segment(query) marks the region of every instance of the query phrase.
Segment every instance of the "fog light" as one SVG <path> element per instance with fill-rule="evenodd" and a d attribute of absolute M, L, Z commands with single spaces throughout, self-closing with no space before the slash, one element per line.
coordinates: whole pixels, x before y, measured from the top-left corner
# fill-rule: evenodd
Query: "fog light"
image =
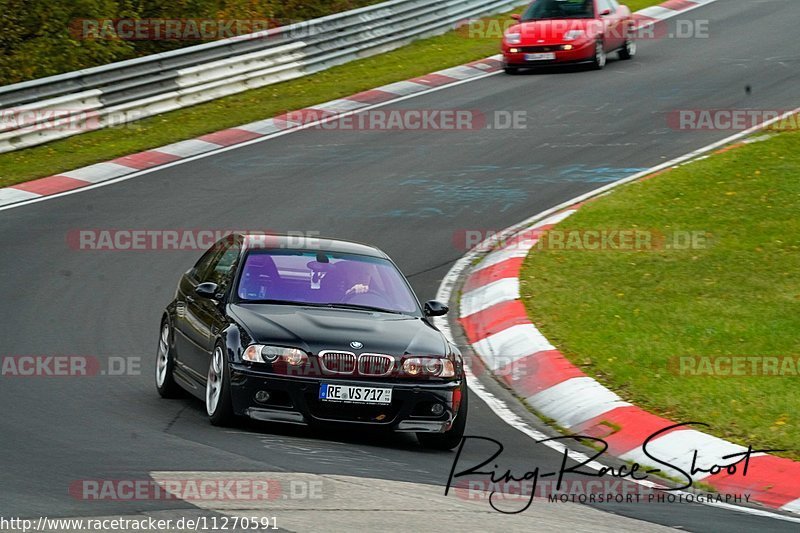
<path fill-rule="evenodd" d="M 562 48 L 567 51 L 571 50 L 573 49 L 573 45 L 564 45 Z"/>
<path fill-rule="evenodd" d="M 260 403 L 265 403 L 269 401 L 270 397 L 270 396 L 269 392 L 265 391 L 258 391 L 255 396 L 255 400 Z"/>
<path fill-rule="evenodd" d="M 436 403 L 431 407 L 431 411 L 433 415 L 438 416 L 444 413 L 444 406 L 438 403 Z"/>
<path fill-rule="evenodd" d="M 517 48 L 510 48 L 509 51 L 511 53 L 518 53 L 519 51 L 519 49 Z"/>

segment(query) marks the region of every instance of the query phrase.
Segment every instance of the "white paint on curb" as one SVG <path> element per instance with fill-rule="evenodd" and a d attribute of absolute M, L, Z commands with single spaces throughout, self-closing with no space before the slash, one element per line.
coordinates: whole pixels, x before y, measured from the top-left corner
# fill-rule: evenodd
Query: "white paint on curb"
<path fill-rule="evenodd" d="M 628 402 L 622 401 L 620 397 L 590 377 L 575 377 L 550 387 L 528 398 L 529 404 L 546 416 L 556 421 L 565 428 L 570 428 L 596 417 L 616 408 L 630 406 Z"/>
<path fill-rule="evenodd" d="M 41 195 L 19 189 L 9 188 L 0 188 L 0 205 L 5 203 L 18 202 L 39 198 Z"/>
<path fill-rule="evenodd" d="M 491 283 L 475 289 L 463 295 L 461 306 L 462 310 L 461 317 L 464 318 L 486 309 L 492 306 L 503 302 L 516 300 L 520 298 L 519 285 L 519 280 L 516 278 L 505 278 Z"/>
<path fill-rule="evenodd" d="M 667 15 L 668 15 L 674 11 L 672 10 L 658 6 L 651 6 L 653 7 L 648 7 L 636 12 L 636 14 L 650 18 L 661 20 L 665 19 Z"/>
<path fill-rule="evenodd" d="M 800 514 L 800 499 L 797 499 L 781 507 L 782 510 Z"/>
<path fill-rule="evenodd" d="M 114 178 L 128 174 L 136 170 L 129 167 L 115 163 L 107 162 L 97 164 L 67 172 L 60 173 L 59 175 L 68 177 L 92 183 L 99 183 L 109 179 L 109 177 Z"/>
<path fill-rule="evenodd" d="M 474 273 L 511 259 L 519 258 L 523 258 L 527 256 L 530 249 L 537 243 L 538 239 L 522 240 L 516 245 L 512 247 L 500 249 L 491 253 L 475 267 L 472 271 Z"/>
<path fill-rule="evenodd" d="M 544 351 L 556 349 L 532 324 L 520 324 L 503 330 L 487 337 L 473 344 L 474 348 L 488 364 L 493 371 L 512 363 L 523 357 Z"/>
<path fill-rule="evenodd" d="M 172 155 L 177 157 L 186 158 L 212 151 L 218 149 L 219 145 L 196 139 L 192 139 L 188 140 L 182 141 L 157 148 L 154 150 L 156 151 Z"/>
<path fill-rule="evenodd" d="M 686 473 L 691 473 L 693 455 L 685 453 L 687 449 L 697 450 L 697 468 L 708 469 L 716 463 L 716 459 L 732 454 L 745 452 L 747 448 L 701 432 L 693 429 L 684 429 L 668 433 L 648 443 L 648 452 Z M 657 463 L 650 458 L 643 452 L 642 447 L 638 447 L 620 456 L 624 460 L 637 462 L 643 465 L 654 466 L 663 470 L 669 475 L 684 480 L 685 476 L 678 471 Z M 708 477 L 708 473 L 698 472 L 692 476 L 693 480 L 698 481 Z"/>

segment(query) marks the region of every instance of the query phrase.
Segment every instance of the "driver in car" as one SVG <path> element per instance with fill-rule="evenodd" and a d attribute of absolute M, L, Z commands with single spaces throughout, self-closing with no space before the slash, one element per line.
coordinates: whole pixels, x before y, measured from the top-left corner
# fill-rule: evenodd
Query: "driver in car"
<path fill-rule="evenodd" d="M 370 284 L 374 274 L 378 274 L 375 270 L 375 266 L 370 264 L 358 262 L 352 262 L 346 270 L 346 277 L 347 281 L 345 285 L 351 287 L 345 291 L 344 296 L 363 294 L 370 291 Z"/>

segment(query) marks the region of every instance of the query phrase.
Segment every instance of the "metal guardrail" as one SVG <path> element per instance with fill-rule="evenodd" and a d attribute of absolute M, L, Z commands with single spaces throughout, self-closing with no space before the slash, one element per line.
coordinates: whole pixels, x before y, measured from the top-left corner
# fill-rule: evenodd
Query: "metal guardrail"
<path fill-rule="evenodd" d="M 460 21 L 506 10 L 523 3 L 519 0 L 392 0 L 387 2 L 274 29 L 50 77 L 0 87 L 0 153 L 36 145 L 90 131 L 129 122 L 248 90 L 311 74 L 341 64 L 398 48 L 416 39 L 443 33 L 455 27 Z"/>

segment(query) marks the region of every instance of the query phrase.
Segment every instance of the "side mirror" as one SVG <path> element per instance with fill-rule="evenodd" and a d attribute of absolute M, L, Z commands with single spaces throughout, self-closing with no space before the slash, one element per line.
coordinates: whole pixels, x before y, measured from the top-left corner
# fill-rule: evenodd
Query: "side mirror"
<path fill-rule="evenodd" d="M 521 21 L 521 15 L 519 14 L 511 14 L 510 17 L 511 18 L 514 20 L 519 21 Z"/>
<path fill-rule="evenodd" d="M 600 14 L 601 17 L 608 16 L 612 13 L 610 9 L 604 9 Z"/>
<path fill-rule="evenodd" d="M 206 282 L 200 284 L 196 287 L 195 292 L 199 297 L 210 299 L 214 299 L 217 297 L 218 285 L 212 282 Z"/>
<path fill-rule="evenodd" d="M 449 307 L 438 301 L 434 300 L 430 300 L 424 304 L 424 312 L 426 317 L 433 317 L 446 315 L 449 311 Z"/>

